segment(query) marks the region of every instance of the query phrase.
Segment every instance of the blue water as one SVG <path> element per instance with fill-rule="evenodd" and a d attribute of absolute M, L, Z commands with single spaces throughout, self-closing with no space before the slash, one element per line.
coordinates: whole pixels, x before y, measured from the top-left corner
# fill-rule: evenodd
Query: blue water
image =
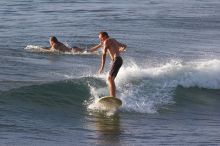
<path fill-rule="evenodd" d="M 132 145 L 220 145 L 219 137 L 220 133 L 220 56 L 220 2 L 216 0 L 142 0 L 134 1 L 128 0 L 110 1 L 90 0 L 78 1 L 68 0 L 64 1 L 58 0 L 34 0 L 30 1 L 24 0 L 0 0 L 0 6 L 0 106 L 0 145 L 84 145 L 119 145 L 123 146 Z M 107 60 L 104 75 L 97 74 L 100 62 L 100 51 L 96 54 L 84 53 L 80 54 L 68 53 L 47 53 L 38 48 L 49 46 L 49 37 L 53 35 L 69 46 L 76 46 L 87 48 L 99 43 L 98 36 L 99 31 L 107 31 L 110 36 L 128 45 L 127 51 L 122 56 L 124 63 L 116 79 L 117 97 L 121 99 L 123 103 L 122 107 L 116 112 L 104 112 L 92 106 L 99 97 L 108 94 L 106 79 L 110 65 L 109 56 Z"/>

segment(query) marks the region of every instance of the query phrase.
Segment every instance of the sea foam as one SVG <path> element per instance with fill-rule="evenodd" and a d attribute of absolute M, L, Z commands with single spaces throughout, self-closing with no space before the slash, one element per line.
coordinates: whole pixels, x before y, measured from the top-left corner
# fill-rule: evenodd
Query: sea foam
<path fill-rule="evenodd" d="M 158 109 L 166 105 L 174 103 L 173 97 L 173 93 L 177 86 L 182 86 L 186 88 L 193 87 L 205 88 L 210 89 L 220 89 L 220 60 L 215 59 L 211 60 L 207 60 L 186 62 L 176 60 L 171 60 L 170 62 L 152 67 L 138 66 L 138 64 L 134 62 L 128 62 L 129 65 L 125 64 L 120 70 L 116 79 L 115 79 L 117 90 L 117 95 L 123 102 L 122 109 L 129 111 L 134 111 L 144 113 L 154 113 L 158 111 Z M 107 74 L 100 76 L 102 79 L 107 77 Z"/>

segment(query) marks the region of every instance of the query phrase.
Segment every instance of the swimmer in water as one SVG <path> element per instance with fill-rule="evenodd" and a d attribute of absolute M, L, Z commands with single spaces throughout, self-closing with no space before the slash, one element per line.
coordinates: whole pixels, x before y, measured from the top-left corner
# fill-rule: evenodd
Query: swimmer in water
<path fill-rule="evenodd" d="M 43 49 L 46 49 L 50 51 L 57 51 L 55 50 L 63 52 L 69 52 L 73 51 L 74 53 L 81 52 L 85 51 L 85 49 L 83 49 L 76 47 L 70 48 L 65 45 L 61 42 L 59 42 L 57 38 L 55 36 L 51 36 L 49 41 L 50 43 L 50 47 L 46 47 Z"/>

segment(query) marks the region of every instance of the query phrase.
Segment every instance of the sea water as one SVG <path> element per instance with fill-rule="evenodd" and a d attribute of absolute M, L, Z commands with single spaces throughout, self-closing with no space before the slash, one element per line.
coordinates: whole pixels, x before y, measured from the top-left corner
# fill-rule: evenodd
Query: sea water
<path fill-rule="evenodd" d="M 216 0 L 209 1 L 205 0 L 140 0 L 136 1 L 128 0 L 114 0 L 110 1 L 90 0 L 79 1 L 75 0 L 56 0 L 52 1 L 46 0 L 34 0 L 30 1 L 24 0 L 0 0 L 0 6 L 0 106 L 0 145 L 82 145 L 106 145 L 119 145 L 123 146 L 150 145 L 220 145 L 220 121 L 220 40 L 220 2 Z M 49 36 L 56 36 L 58 40 L 70 47 L 76 46 L 87 49 L 99 43 L 98 36 L 99 31 L 107 31 L 109 35 L 128 46 L 126 52 L 121 54 L 124 63 L 116 79 L 117 97 L 121 99 L 124 104 L 116 111 L 108 113 L 92 108 L 93 103 L 100 97 L 109 94 L 106 80 L 110 66 L 110 58 L 107 57 L 104 71 L 101 75 L 97 73 L 101 59 L 100 50 L 96 53 L 50 53 L 43 51 L 41 47 L 49 47 Z"/>

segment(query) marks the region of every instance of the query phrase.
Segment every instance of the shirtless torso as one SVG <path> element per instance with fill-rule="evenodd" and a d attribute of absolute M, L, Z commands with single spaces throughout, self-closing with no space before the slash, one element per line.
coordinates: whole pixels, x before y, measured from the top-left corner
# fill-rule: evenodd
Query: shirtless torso
<path fill-rule="evenodd" d="M 116 57 L 120 56 L 120 52 L 124 51 L 124 50 L 126 47 L 126 45 L 120 43 L 116 40 L 112 38 L 109 38 L 105 40 L 103 44 L 103 53 L 104 55 L 107 51 L 108 53 L 109 54 L 112 61 L 114 61 Z"/>

